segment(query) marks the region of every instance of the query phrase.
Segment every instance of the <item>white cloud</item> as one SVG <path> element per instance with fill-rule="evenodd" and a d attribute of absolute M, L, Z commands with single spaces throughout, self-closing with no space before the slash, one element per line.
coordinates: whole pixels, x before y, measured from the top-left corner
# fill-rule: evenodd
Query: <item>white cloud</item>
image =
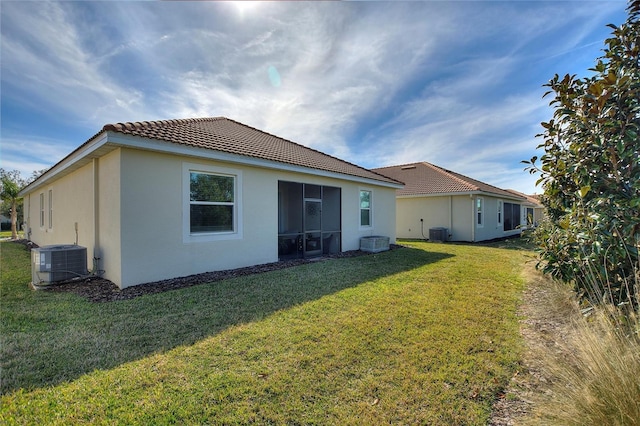
<path fill-rule="evenodd" d="M 82 35 L 74 25 L 63 4 L 52 2 L 34 4 L 7 3 L 3 5 L 3 13 L 8 14 L 4 22 L 10 21 L 14 23 L 9 30 L 3 31 L 2 44 L 3 68 L 3 81 L 16 88 L 18 92 L 24 94 L 22 101 L 35 110 L 48 110 L 51 115 L 64 114 L 97 123 L 114 114 L 108 111 L 132 112 L 134 106 L 142 100 L 142 94 L 135 90 L 123 90 L 104 73 L 84 44 Z"/>
<path fill-rule="evenodd" d="M 422 160 L 427 160 L 477 178 L 488 169 L 495 170 L 491 183 L 516 181 L 516 157 L 528 158 L 537 143 L 533 138 L 537 123 L 549 117 L 541 86 L 555 71 L 537 75 L 553 56 L 560 68 L 567 52 L 585 54 L 581 47 L 592 42 L 593 28 L 624 3 L 436 2 L 288 3 L 70 2 L 22 3 L 6 2 L 2 6 L 3 100 L 3 106 L 13 105 L 76 127 L 98 130 L 108 122 L 223 115 L 367 167 Z M 281 84 L 274 88 L 269 79 L 268 68 L 277 69 Z M 84 139 L 54 143 L 65 149 L 83 143 Z M 31 159 L 18 151 L 10 151 L 9 155 Z M 21 127 L 4 119 L 3 126 Z M 25 138 L 37 141 L 36 133 Z M 51 127 L 39 131 L 56 133 Z"/>
<path fill-rule="evenodd" d="M 23 178 L 29 178 L 33 172 L 48 168 L 62 159 L 70 152 L 78 146 L 74 141 L 64 141 L 59 139 L 49 138 L 31 138 L 27 139 L 21 136 L 3 134 L 2 141 L 2 162 L 1 167 L 7 170 L 18 170 Z"/>

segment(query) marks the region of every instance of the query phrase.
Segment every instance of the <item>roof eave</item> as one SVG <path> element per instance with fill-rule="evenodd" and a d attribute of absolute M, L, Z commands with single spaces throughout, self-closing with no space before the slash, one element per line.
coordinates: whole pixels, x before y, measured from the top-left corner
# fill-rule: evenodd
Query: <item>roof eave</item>
<path fill-rule="evenodd" d="M 382 186 L 398 190 L 404 187 L 403 183 L 387 181 L 319 169 L 236 154 L 179 144 L 163 140 L 123 134 L 117 131 L 109 130 L 104 130 L 97 134 L 20 191 L 21 197 L 45 185 L 53 179 L 66 175 L 89 163 L 93 158 L 97 158 L 114 149 L 121 147 L 183 155 L 191 157 L 222 161 L 277 170 L 282 170 L 333 178 L 352 181 L 364 184 Z M 391 179 L 381 174 L 381 178 Z"/>
<path fill-rule="evenodd" d="M 69 154 L 20 191 L 19 195 L 23 196 L 45 185 L 53 179 L 58 178 L 70 173 L 87 164 L 94 158 L 98 158 L 114 148 L 107 147 L 108 139 L 107 132 L 101 131 Z"/>
<path fill-rule="evenodd" d="M 276 170 L 281 170 L 346 180 L 386 187 L 399 190 L 405 186 L 400 183 L 390 182 L 343 173 L 324 170 L 254 157 L 187 145 L 179 144 L 156 139 L 121 134 L 109 131 L 109 142 L 118 146 L 182 155 L 189 157 L 220 161 Z"/>
<path fill-rule="evenodd" d="M 483 196 L 489 196 L 495 198 L 507 199 L 522 202 L 520 203 L 526 202 L 526 199 L 513 195 L 498 194 L 485 191 L 477 190 L 472 190 L 470 191 L 456 191 L 452 192 L 432 193 L 423 193 L 409 194 L 397 195 L 396 199 L 397 198 L 417 198 L 449 196 L 465 196 L 467 195 L 472 196 L 476 195 Z"/>

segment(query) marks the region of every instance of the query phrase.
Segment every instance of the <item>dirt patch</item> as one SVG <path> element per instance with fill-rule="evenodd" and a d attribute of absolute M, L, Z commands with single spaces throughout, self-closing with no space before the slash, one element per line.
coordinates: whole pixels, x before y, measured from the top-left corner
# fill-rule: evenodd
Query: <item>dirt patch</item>
<path fill-rule="evenodd" d="M 563 294 L 567 299 L 558 300 L 560 291 L 550 287 L 550 283 L 533 269 L 533 265 L 527 265 L 524 272 L 527 280 L 527 287 L 523 294 L 522 303 L 518 310 L 520 321 L 520 332 L 525 342 L 525 351 L 520 370 L 515 373 L 507 388 L 494 405 L 494 410 L 488 425 L 499 426 L 511 426 L 525 423 L 534 423 L 532 414 L 536 397 L 545 393 L 550 389 L 552 379 L 538 355 L 542 352 L 555 352 L 561 355 L 569 349 L 568 343 L 571 327 L 571 318 L 566 315 L 567 312 L 577 311 L 577 306 L 566 306 L 575 302 L 569 293 Z"/>
<path fill-rule="evenodd" d="M 330 259 L 343 258 L 371 255 L 371 253 L 355 250 L 311 259 L 295 259 L 235 269 L 197 274 L 138 285 L 121 289 L 108 280 L 97 277 L 93 277 L 62 282 L 39 289 L 43 291 L 60 292 L 72 292 L 92 302 L 107 302 L 132 299 L 140 296 L 168 291 L 233 278 L 278 270 L 304 264 L 313 263 Z M 391 250 L 399 249 L 400 245 L 390 245 Z"/>

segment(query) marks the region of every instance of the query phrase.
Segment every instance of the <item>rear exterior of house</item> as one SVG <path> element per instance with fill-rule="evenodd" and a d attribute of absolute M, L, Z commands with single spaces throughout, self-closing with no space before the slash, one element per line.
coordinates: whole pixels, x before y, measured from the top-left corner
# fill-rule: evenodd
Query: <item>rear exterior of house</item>
<path fill-rule="evenodd" d="M 395 241 L 395 192 L 401 185 L 392 179 L 225 118 L 110 124 L 24 190 L 26 228 L 30 239 L 39 245 L 77 244 L 88 248 L 89 270 L 103 270 L 105 277 L 122 288 L 143 283 L 199 273 L 262 264 L 295 257 L 309 257 L 358 249 L 361 236 L 384 235 Z"/>
<path fill-rule="evenodd" d="M 527 200 L 522 205 L 523 217 L 522 226 L 527 228 L 536 227 L 545 216 L 545 209 L 537 195 L 530 195 L 519 192 L 509 188 L 508 191 Z"/>
<path fill-rule="evenodd" d="M 476 180 L 425 162 L 379 168 L 374 171 L 405 183 L 405 187 L 396 191 L 396 211 L 397 221 L 396 234 L 397 238 L 422 239 L 431 239 L 435 235 L 441 236 L 444 232 L 444 241 L 456 241 L 475 242 L 520 235 L 523 222 L 523 204 L 525 199 L 515 194 Z"/>

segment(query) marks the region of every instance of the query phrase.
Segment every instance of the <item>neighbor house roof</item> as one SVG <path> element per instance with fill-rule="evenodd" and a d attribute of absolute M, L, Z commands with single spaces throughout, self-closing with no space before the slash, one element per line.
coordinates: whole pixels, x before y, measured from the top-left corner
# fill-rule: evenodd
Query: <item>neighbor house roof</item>
<path fill-rule="evenodd" d="M 537 207 L 542 208 L 543 206 L 540 201 L 538 197 L 539 196 L 535 194 L 531 195 L 528 195 L 512 189 L 508 189 L 506 190 L 514 194 L 522 197 L 526 199 L 528 203 L 535 205 Z"/>
<path fill-rule="evenodd" d="M 321 152 L 230 119 L 222 117 L 117 123 L 104 125 L 103 129 L 54 166 L 25 189 L 32 188 L 52 175 L 64 170 L 72 171 L 94 158 L 120 146 L 143 147 L 135 142 L 140 139 L 167 142 L 177 150 L 181 147 L 187 148 L 192 155 L 205 155 L 205 151 L 228 154 L 225 158 L 229 161 L 240 161 L 247 158 L 261 161 L 275 167 L 279 164 L 332 173 L 380 182 L 400 188 L 402 183 L 388 176 L 380 174 Z M 145 144 L 144 149 L 166 149 L 166 145 L 162 146 L 156 144 L 151 147 Z"/>
<path fill-rule="evenodd" d="M 374 171 L 405 183 L 405 187 L 396 191 L 397 196 L 420 196 L 451 195 L 461 193 L 482 193 L 519 200 L 523 197 L 494 186 L 426 162 L 415 163 L 372 169 Z"/>

